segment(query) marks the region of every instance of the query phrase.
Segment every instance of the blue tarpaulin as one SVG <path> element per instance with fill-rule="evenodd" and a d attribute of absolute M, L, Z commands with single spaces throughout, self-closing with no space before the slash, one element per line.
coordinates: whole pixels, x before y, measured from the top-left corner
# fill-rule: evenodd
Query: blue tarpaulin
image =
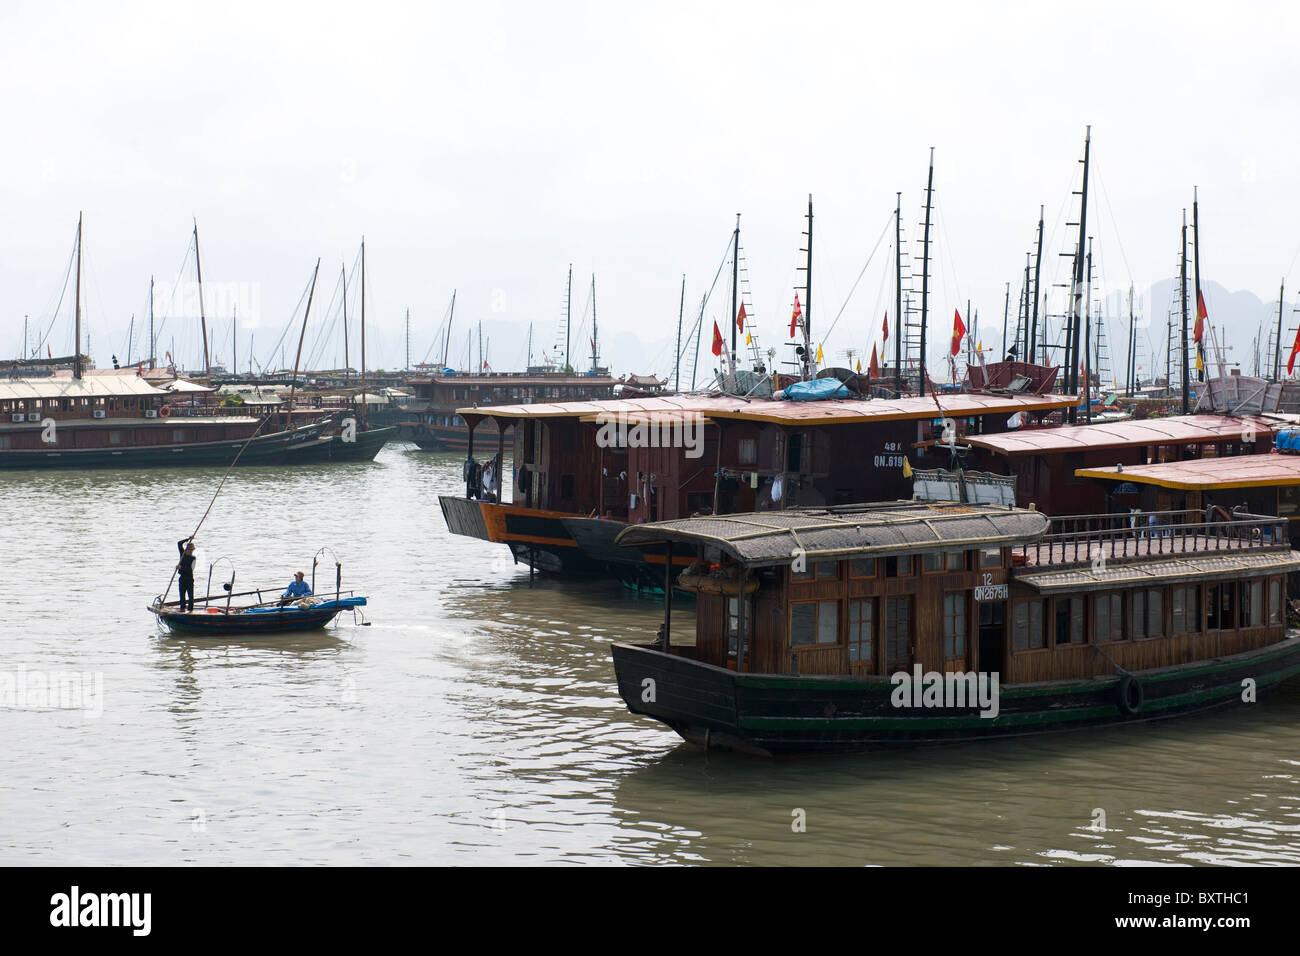
<path fill-rule="evenodd" d="M 793 401 L 818 401 L 837 398 L 848 398 L 850 393 L 846 385 L 835 378 L 822 378 L 792 384 L 783 391 L 785 399 Z"/>
<path fill-rule="evenodd" d="M 1300 453 L 1300 430 L 1288 429 L 1284 429 L 1277 432 L 1275 439 L 1275 446 L 1278 452 L 1296 453 Z"/>

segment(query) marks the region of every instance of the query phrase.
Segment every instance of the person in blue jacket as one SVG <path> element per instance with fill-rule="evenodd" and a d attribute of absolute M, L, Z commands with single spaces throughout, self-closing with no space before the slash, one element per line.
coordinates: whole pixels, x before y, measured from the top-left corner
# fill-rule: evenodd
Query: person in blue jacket
<path fill-rule="evenodd" d="M 300 571 L 295 573 L 294 579 L 287 588 L 283 595 L 284 598 L 289 599 L 301 597 L 311 596 L 312 592 L 310 587 L 304 580 L 304 572 Z"/>

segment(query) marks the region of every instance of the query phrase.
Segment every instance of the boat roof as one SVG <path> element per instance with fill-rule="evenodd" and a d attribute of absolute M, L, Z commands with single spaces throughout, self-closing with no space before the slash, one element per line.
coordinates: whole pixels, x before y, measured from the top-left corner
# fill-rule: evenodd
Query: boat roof
<path fill-rule="evenodd" d="M 987 435 L 964 436 L 963 441 L 974 447 L 1005 456 L 1030 455 L 1173 444 L 1200 444 L 1217 442 L 1239 437 L 1251 424 L 1259 440 L 1268 441 L 1273 432 L 1270 423 L 1258 418 L 1200 414 L 1091 424 L 1027 429 Z"/>
<path fill-rule="evenodd" d="M 1236 579 L 1244 575 L 1286 573 L 1300 570 L 1300 553 L 1284 545 L 1275 548 L 1237 551 L 1215 551 L 1198 554 L 1182 554 L 1162 560 L 1145 559 L 1136 563 L 1105 562 L 1104 569 L 1094 571 L 1090 562 L 1066 569 L 1016 570 L 1014 579 L 1040 593 L 1074 593 L 1127 586 L 1158 585 Z"/>
<path fill-rule="evenodd" d="M 755 400 L 723 394 L 696 394 L 628 399 L 504 405 L 457 409 L 459 415 L 476 422 L 484 417 L 511 418 L 539 418 L 572 417 L 590 421 L 603 414 L 633 415 L 660 412 L 696 412 L 708 418 L 756 421 L 797 426 L 930 419 L 938 417 L 966 417 L 975 415 L 1049 412 L 1077 405 L 1080 399 L 1071 395 L 998 395 L 974 393 L 943 394 L 937 402 L 933 396 L 895 399 L 851 399 L 810 402 Z M 644 421 L 653 416 L 642 415 Z"/>
<path fill-rule="evenodd" d="M 166 397 L 168 393 L 155 387 L 137 375 L 113 375 L 90 377 L 80 379 L 53 377 L 34 379 L 0 379 L 0 400 L 58 398 L 96 398 L 130 396 L 151 396 Z"/>
<path fill-rule="evenodd" d="M 694 543 L 715 547 L 748 567 L 790 564 L 797 550 L 811 560 L 908 554 L 979 547 L 999 547 L 1037 541 L 1048 531 L 1048 518 L 1034 510 L 968 503 L 900 501 L 719 516 L 705 516 L 628 526 L 616 538 L 616 543 L 626 547 L 668 542 Z"/>
<path fill-rule="evenodd" d="M 1080 468 L 1075 471 L 1075 476 L 1152 485 L 1169 489 L 1198 491 L 1225 488 L 1300 486 L 1300 456 L 1275 453 L 1266 453 L 1141 465 L 1124 466 L 1122 472 L 1112 468 Z"/>
<path fill-rule="evenodd" d="M 621 383 L 621 380 L 607 375 L 541 375 L 522 373 L 495 373 L 486 375 L 476 374 L 436 375 L 413 377 L 405 380 L 407 384 L 439 384 L 463 386 L 495 386 L 510 387 L 524 385 L 562 386 L 567 385 L 613 386 Z"/>

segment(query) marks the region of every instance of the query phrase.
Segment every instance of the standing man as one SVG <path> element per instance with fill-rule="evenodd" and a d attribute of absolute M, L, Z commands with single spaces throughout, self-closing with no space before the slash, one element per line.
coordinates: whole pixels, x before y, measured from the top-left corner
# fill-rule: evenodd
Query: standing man
<path fill-rule="evenodd" d="M 194 581 L 195 547 L 192 537 L 177 542 L 180 559 L 176 568 L 178 572 L 180 595 L 180 608 L 181 612 L 194 611 Z"/>

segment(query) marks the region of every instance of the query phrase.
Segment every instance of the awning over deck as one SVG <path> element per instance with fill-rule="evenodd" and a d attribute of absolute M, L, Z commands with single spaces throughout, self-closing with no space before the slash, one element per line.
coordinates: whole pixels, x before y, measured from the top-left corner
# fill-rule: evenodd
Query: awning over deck
<path fill-rule="evenodd" d="M 1183 555 L 1160 561 L 1144 559 L 1136 563 L 1107 562 L 1103 570 L 1094 571 L 1090 563 L 1063 569 L 1052 568 L 1019 570 L 1014 572 L 1014 581 L 1044 594 L 1084 592 L 1108 589 L 1236 579 L 1245 576 L 1287 573 L 1300 570 L 1300 553 L 1286 547 L 1237 551 L 1221 551 Z"/>
<path fill-rule="evenodd" d="M 1128 466 L 1119 471 L 1114 468 L 1082 468 L 1075 471 L 1075 476 L 1150 485 L 1175 490 L 1206 491 L 1233 488 L 1300 486 L 1300 455 L 1269 453 Z"/>
<path fill-rule="evenodd" d="M 1204 414 L 1151 419 L 1021 430 L 989 435 L 965 436 L 962 441 L 971 446 L 1004 456 L 1033 455 L 1090 451 L 1118 448 L 1184 444 L 1210 444 L 1226 441 L 1242 441 L 1245 434 L 1253 431 L 1256 441 L 1267 443 L 1271 442 L 1272 430 L 1268 423 L 1259 419 Z"/>
<path fill-rule="evenodd" d="M 642 546 L 668 542 L 694 543 L 716 548 L 748 567 L 790 564 L 797 551 L 812 560 L 909 554 L 971 548 L 990 548 L 1031 543 L 1041 538 L 1048 529 L 1048 518 L 1036 511 L 990 505 L 931 502 L 895 502 L 691 518 L 629 526 L 618 535 L 616 543 L 623 546 Z"/>

